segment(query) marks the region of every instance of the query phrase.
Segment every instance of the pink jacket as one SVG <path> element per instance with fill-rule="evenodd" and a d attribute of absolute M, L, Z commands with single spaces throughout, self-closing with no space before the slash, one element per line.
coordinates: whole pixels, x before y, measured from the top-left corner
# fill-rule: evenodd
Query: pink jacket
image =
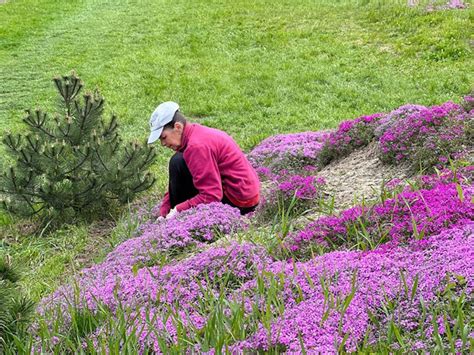
<path fill-rule="evenodd" d="M 221 201 L 224 194 L 235 205 L 241 207 L 251 207 L 256 205 L 259 201 L 260 184 L 257 174 L 235 141 L 225 132 L 197 124 L 187 123 L 184 128 L 181 146 L 179 151 L 183 152 L 184 159 L 193 178 L 193 183 L 198 192 L 196 196 L 176 206 L 177 211 L 182 211 L 200 204 Z M 167 192 L 163 199 L 160 211 L 160 216 L 166 216 L 170 209 L 169 193 Z"/>

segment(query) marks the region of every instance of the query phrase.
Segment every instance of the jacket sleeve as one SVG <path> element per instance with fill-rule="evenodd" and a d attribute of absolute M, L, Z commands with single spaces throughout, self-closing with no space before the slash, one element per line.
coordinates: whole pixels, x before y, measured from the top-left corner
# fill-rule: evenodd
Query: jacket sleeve
<path fill-rule="evenodd" d="M 160 212 L 160 216 L 165 217 L 169 213 L 170 209 L 170 205 L 169 192 L 166 192 L 161 203 Z"/>
<path fill-rule="evenodd" d="M 203 204 L 221 201 L 223 197 L 222 183 L 220 173 L 215 155 L 209 146 L 205 145 L 189 146 L 183 154 L 184 159 L 193 178 L 193 183 L 198 192 L 196 196 L 176 206 L 178 212 L 197 206 L 199 204 Z"/>

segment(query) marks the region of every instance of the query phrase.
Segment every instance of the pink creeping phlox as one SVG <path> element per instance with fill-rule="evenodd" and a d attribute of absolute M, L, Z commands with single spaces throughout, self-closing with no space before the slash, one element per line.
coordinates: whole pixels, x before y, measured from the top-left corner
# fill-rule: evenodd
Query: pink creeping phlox
<path fill-rule="evenodd" d="M 423 297 L 425 306 L 430 308 L 439 302 L 438 298 L 450 280 L 450 275 L 465 278 L 465 293 L 471 300 L 474 289 L 474 265 L 471 261 L 474 257 L 474 225 L 472 222 L 461 226 L 453 227 L 433 236 L 428 240 L 412 241 L 405 247 L 388 246 L 367 252 L 349 251 L 338 251 L 315 257 L 308 262 L 300 263 L 276 262 L 269 268 L 276 279 L 285 279 L 285 284 L 282 293 L 285 306 L 285 312 L 272 322 L 269 329 L 262 325 L 257 333 L 245 340 L 234 345 L 232 351 L 249 351 L 277 349 L 291 353 L 301 353 L 303 343 L 306 351 L 312 352 L 337 353 L 343 338 L 347 337 L 343 350 L 351 352 L 355 351 L 368 332 L 370 343 L 374 343 L 383 332 L 386 324 L 394 316 L 403 331 L 412 331 L 415 324 L 419 327 L 422 310 L 418 300 Z M 434 340 L 429 337 L 431 319 L 427 319 L 420 331 L 426 331 L 426 337 L 423 342 L 421 336 L 406 346 L 427 351 L 434 346 Z M 396 301 L 405 311 L 403 315 L 379 313 L 382 306 L 388 300 Z M 238 294 L 245 295 L 247 305 L 255 302 L 252 295 L 256 286 L 255 281 L 249 281 Z M 325 291 L 320 284 L 322 279 L 325 283 L 328 291 L 333 298 L 333 304 L 324 295 Z M 378 327 L 370 321 L 369 314 L 376 315 L 381 323 Z M 355 292 L 345 310 L 341 307 L 351 292 Z M 416 277 L 418 283 L 412 302 L 410 293 Z M 402 273 L 409 288 L 408 295 L 401 280 Z"/>
<path fill-rule="evenodd" d="M 213 293 L 216 298 L 223 288 L 230 292 L 246 282 L 255 278 L 256 273 L 266 267 L 272 261 L 263 248 L 250 244 L 239 244 L 234 242 L 227 246 L 210 248 L 178 263 L 162 266 L 154 266 L 139 269 L 134 273 L 128 269 L 115 271 L 110 284 L 106 280 L 96 278 L 100 276 L 89 272 L 84 273 L 78 281 L 80 293 L 78 308 L 85 307 L 95 311 L 98 303 L 114 311 L 119 306 L 132 310 L 130 317 L 133 321 L 129 330 L 135 329 L 142 342 L 142 349 L 149 348 L 159 352 L 158 335 L 176 341 L 176 330 L 175 325 L 178 320 L 185 325 L 200 328 L 207 321 L 203 311 L 198 309 L 199 301 L 205 297 L 203 291 Z M 68 313 L 67 302 L 73 302 L 71 290 L 61 289 L 43 302 L 40 311 L 44 313 L 49 311 Z M 106 334 L 106 327 L 101 326 L 90 338 L 109 337 L 113 334 Z M 175 312 L 175 316 L 165 317 Z"/>
<path fill-rule="evenodd" d="M 291 197 L 295 196 L 301 199 L 312 199 L 317 198 L 318 186 L 322 186 L 326 183 L 323 178 L 317 178 L 314 176 L 309 176 L 293 175 L 283 181 L 279 183 L 278 188 L 286 197 Z"/>
<path fill-rule="evenodd" d="M 186 327 L 200 329 L 206 322 L 205 309 L 199 309 L 199 303 L 209 295 L 204 294 L 211 292 L 212 296 L 217 298 L 224 288 L 229 293 L 238 288 L 244 283 L 253 279 L 258 272 L 267 267 L 272 261 L 263 248 L 248 243 L 240 244 L 233 242 L 227 246 L 210 248 L 180 262 L 163 266 L 156 266 L 139 269 L 135 274 L 127 272 L 117 275 L 116 294 L 114 298 L 115 304 L 111 304 L 109 298 L 104 298 L 105 294 L 98 294 L 96 289 L 89 288 L 81 290 L 81 297 L 89 297 L 89 293 L 95 292 L 94 300 L 101 302 L 111 308 L 117 307 L 118 302 L 124 307 L 131 310 L 129 317 L 132 321 L 128 329 L 130 333 L 134 330 L 140 341 L 141 350 L 151 349 L 155 352 L 160 353 L 159 337 L 175 343 L 177 339 L 176 322 Z M 110 331 L 115 330 L 100 326 L 90 337 L 93 342 L 98 343 L 98 339 L 111 337 Z"/>
<path fill-rule="evenodd" d="M 426 106 L 410 104 L 406 104 L 392 111 L 387 115 L 380 120 L 377 127 L 375 129 L 374 133 L 377 138 L 380 138 L 387 130 L 392 128 L 399 121 L 404 119 L 408 116 L 412 114 L 420 112 L 428 108 L 424 107 Z"/>
<path fill-rule="evenodd" d="M 264 140 L 249 153 L 248 157 L 250 161 L 262 177 L 266 178 L 281 174 L 281 170 L 289 170 L 298 172 L 306 166 L 317 166 L 318 156 L 324 142 L 330 133 L 322 131 L 319 132 L 304 132 L 300 133 L 275 135 Z"/>
<path fill-rule="evenodd" d="M 409 187 L 395 197 L 372 207 L 363 207 L 359 206 L 343 211 L 339 217 L 330 216 L 322 217 L 311 223 L 303 230 L 289 236 L 286 247 L 304 257 L 313 242 L 324 247 L 333 246 L 349 248 L 353 246 L 350 241 L 353 228 L 358 228 L 362 222 L 365 228 L 372 237 L 386 233 L 392 243 L 406 242 L 416 233 L 415 237 L 426 237 L 454 224 L 461 224 L 474 219 L 474 206 L 471 201 L 474 191 L 471 184 L 465 185 L 457 185 L 453 182 L 447 183 L 434 176 L 421 178 L 422 184 L 419 190 L 414 191 Z M 427 181 L 425 185 L 430 189 L 423 188 L 423 180 Z M 459 189 L 463 190 L 461 197 Z"/>
<path fill-rule="evenodd" d="M 377 113 L 372 115 L 362 116 L 352 120 L 343 121 L 339 126 L 337 130 L 331 133 L 325 143 L 320 155 L 320 165 L 325 166 L 335 159 L 349 155 L 353 151 L 358 148 L 365 146 L 371 142 L 374 137 L 374 131 L 377 126 L 378 122 L 385 115 L 381 113 Z"/>
<path fill-rule="evenodd" d="M 200 205 L 194 209 L 185 211 L 171 219 L 156 223 L 149 223 L 141 227 L 141 236 L 125 241 L 113 250 L 102 263 L 83 270 L 75 280 L 80 291 L 79 300 L 75 300 L 73 286 L 64 286 L 42 301 L 39 310 L 41 314 L 47 309 L 52 309 L 58 305 L 65 311 L 70 303 L 77 301 L 79 307 L 86 306 L 90 309 L 97 309 L 97 300 L 111 309 L 115 309 L 119 302 L 127 306 L 137 305 L 147 301 L 154 296 L 159 284 L 150 278 L 143 267 L 147 266 L 152 267 L 160 263 L 160 255 L 172 253 L 178 254 L 186 248 L 202 248 L 215 238 L 243 227 L 243 222 L 238 209 L 219 203 L 214 203 L 206 205 Z M 140 274 L 135 275 L 136 270 Z"/>
<path fill-rule="evenodd" d="M 324 193 L 325 180 L 311 175 L 303 175 L 283 174 L 278 177 L 272 176 L 265 199 L 258 208 L 257 213 L 264 216 L 269 216 L 269 218 L 273 218 L 278 208 L 283 208 L 287 209 L 291 205 L 293 205 L 292 213 L 297 213 L 317 203 L 317 199 L 322 198 Z"/>
<path fill-rule="evenodd" d="M 464 112 L 461 106 L 451 102 L 447 102 L 441 105 L 423 109 L 418 107 L 409 109 L 410 114 L 405 116 L 399 115 L 398 119 L 391 122 L 385 129 L 379 139 L 380 155 L 383 162 L 396 163 L 407 159 L 418 168 L 420 164 L 425 167 L 430 168 L 439 163 L 446 163 L 449 157 L 463 150 L 468 141 L 466 134 L 467 126 L 472 124 L 473 116 L 469 113 Z"/>

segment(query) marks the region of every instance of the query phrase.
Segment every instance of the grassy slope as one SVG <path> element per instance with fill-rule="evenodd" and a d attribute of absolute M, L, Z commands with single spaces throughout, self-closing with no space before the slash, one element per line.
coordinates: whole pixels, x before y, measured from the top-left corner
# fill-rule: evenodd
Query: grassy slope
<path fill-rule="evenodd" d="M 431 13 L 390 5 L 379 6 L 379 1 L 370 2 L 290 0 L 284 1 L 217 0 L 205 1 L 96 1 L 12 0 L 0 8 L 0 130 L 21 130 L 22 109 L 38 105 L 52 109 L 55 95 L 50 77 L 75 69 L 89 88 L 100 87 L 108 102 L 108 111 L 114 111 L 121 120 L 123 133 L 129 139 L 145 140 L 149 114 L 161 100 L 179 101 L 184 113 L 208 125 L 225 129 L 246 149 L 272 134 L 334 127 L 340 120 L 374 112 L 389 110 L 407 102 L 432 104 L 459 97 L 472 88 L 474 67 L 469 43 L 473 11 L 447 11 Z M 13 237 L 13 244 L 0 243 L 8 253 L 17 256 L 34 270 L 26 281 L 35 297 L 53 288 L 59 275 L 88 244 L 87 226 L 80 226 L 42 241 Z M 166 152 L 157 160 L 156 171 L 162 179 L 156 189 L 162 189 L 166 181 L 162 172 L 170 153 Z M 12 223 L 4 215 L 4 224 Z"/>

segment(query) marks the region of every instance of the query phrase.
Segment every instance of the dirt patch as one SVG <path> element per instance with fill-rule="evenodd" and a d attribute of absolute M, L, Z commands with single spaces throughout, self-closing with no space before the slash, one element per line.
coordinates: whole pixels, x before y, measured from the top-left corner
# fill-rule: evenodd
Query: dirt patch
<path fill-rule="evenodd" d="M 103 220 L 99 220 L 92 223 L 89 228 L 88 233 L 91 236 L 84 252 L 77 256 L 74 262 L 76 263 L 76 268 L 83 268 L 88 267 L 94 264 L 97 257 L 103 254 L 103 251 L 110 249 L 110 236 L 117 224 L 111 219 L 105 219 Z M 131 218 L 135 218 L 135 215 L 148 213 L 144 211 L 150 211 L 154 205 L 158 204 L 162 200 L 162 195 L 155 192 L 149 192 L 134 200 L 128 207 Z"/>
<path fill-rule="evenodd" d="M 401 179 L 405 179 L 413 176 L 408 165 L 400 165 L 396 166 L 383 164 L 378 157 L 377 146 L 377 142 L 373 142 L 366 147 L 357 150 L 348 156 L 325 167 L 316 176 L 322 177 L 326 180 L 328 193 L 335 196 L 335 210 L 339 211 L 353 206 L 363 199 L 368 200 L 373 200 L 379 196 L 382 184 L 396 178 Z"/>
<path fill-rule="evenodd" d="M 102 251 L 111 246 L 108 240 L 111 233 L 115 226 L 115 222 L 111 220 L 99 220 L 101 221 L 96 221 L 91 224 L 88 231 L 90 241 L 83 252 L 74 259 L 75 267 L 81 269 L 90 266 L 94 264 L 94 259 L 101 254 Z"/>

